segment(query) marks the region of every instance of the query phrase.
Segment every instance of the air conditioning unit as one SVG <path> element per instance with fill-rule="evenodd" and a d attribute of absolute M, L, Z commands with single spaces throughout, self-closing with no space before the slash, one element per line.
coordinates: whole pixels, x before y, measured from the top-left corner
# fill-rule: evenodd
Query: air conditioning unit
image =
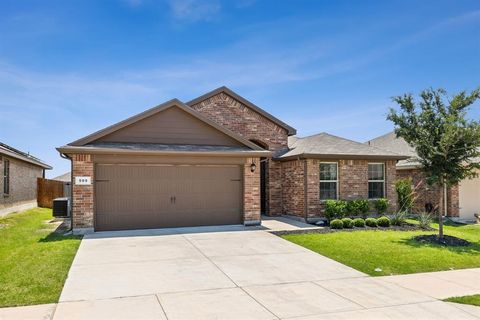
<path fill-rule="evenodd" d="M 63 198 L 57 198 L 53 200 L 53 216 L 56 217 L 68 217 L 70 212 L 69 207 L 69 198 L 65 197 Z"/>

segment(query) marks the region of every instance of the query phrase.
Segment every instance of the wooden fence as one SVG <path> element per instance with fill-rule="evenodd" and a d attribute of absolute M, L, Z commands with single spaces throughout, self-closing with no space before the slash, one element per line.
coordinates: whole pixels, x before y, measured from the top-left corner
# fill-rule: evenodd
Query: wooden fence
<path fill-rule="evenodd" d="M 62 181 L 52 180 L 40 178 L 37 178 L 37 201 L 39 207 L 48 208 L 52 208 L 54 199 L 59 197 L 63 197 L 64 193 L 64 185 Z"/>

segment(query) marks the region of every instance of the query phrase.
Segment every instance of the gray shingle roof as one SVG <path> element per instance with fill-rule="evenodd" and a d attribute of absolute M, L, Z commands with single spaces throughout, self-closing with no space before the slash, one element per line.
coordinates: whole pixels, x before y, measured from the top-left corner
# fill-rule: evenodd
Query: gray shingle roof
<path fill-rule="evenodd" d="M 302 138 L 296 137 L 291 137 L 289 140 L 289 151 L 277 157 L 279 159 L 286 159 L 298 157 L 311 158 L 336 158 L 351 159 L 355 158 L 372 159 L 405 159 L 406 157 L 397 153 L 377 148 L 358 142 L 335 136 L 324 132 L 322 133 Z"/>
<path fill-rule="evenodd" d="M 244 147 L 219 146 L 199 145 L 176 144 L 176 145 L 167 144 L 147 143 L 122 143 L 106 142 L 102 143 L 93 143 L 85 145 L 84 148 L 92 147 L 93 148 L 118 149 L 130 150 L 145 151 L 198 151 L 202 152 L 207 151 L 232 151 L 236 152 L 247 151 L 251 151 L 251 149 Z"/>
<path fill-rule="evenodd" d="M 402 138 L 397 138 L 395 132 L 391 132 L 371 140 L 370 140 L 365 143 L 371 146 L 389 151 L 407 155 L 409 156 L 409 159 L 399 161 L 397 164 L 397 168 L 402 168 L 419 167 L 422 165 L 416 160 L 417 154 L 415 149 L 411 146 Z M 471 160 L 475 162 L 480 162 L 480 158 L 475 158 Z"/>
<path fill-rule="evenodd" d="M 66 182 L 71 182 L 71 172 L 66 172 L 68 173 L 65 173 L 54 178 L 51 179 L 54 180 Z"/>
<path fill-rule="evenodd" d="M 52 169 L 52 167 L 45 163 L 41 160 L 33 156 L 28 153 L 23 152 L 8 145 L 4 143 L 0 142 L 0 155 L 2 154 L 36 165 L 41 167 L 45 169 Z"/>
<path fill-rule="evenodd" d="M 397 164 L 397 168 L 413 167 L 417 167 L 421 164 L 415 159 L 417 156 L 415 149 L 411 146 L 402 138 L 397 138 L 395 132 L 390 132 L 374 139 L 367 141 L 366 144 L 374 147 L 393 152 L 409 156 L 409 159 L 399 161 Z"/>

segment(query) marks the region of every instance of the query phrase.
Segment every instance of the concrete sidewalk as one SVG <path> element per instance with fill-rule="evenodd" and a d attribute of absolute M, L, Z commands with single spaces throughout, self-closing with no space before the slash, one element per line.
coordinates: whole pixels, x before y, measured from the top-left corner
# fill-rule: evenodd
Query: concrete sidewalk
<path fill-rule="evenodd" d="M 400 286 L 423 294 L 438 299 L 445 299 L 450 297 L 480 294 L 480 268 L 473 269 L 466 269 L 446 271 L 426 273 L 422 273 L 382 277 L 382 279 L 388 282 L 396 284 Z"/>

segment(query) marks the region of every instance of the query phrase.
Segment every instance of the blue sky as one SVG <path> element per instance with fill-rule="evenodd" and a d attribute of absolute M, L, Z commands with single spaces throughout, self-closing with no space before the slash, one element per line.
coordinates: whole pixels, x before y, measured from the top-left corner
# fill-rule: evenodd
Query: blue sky
<path fill-rule="evenodd" d="M 60 158 L 55 148 L 174 97 L 187 101 L 218 86 L 225 85 L 296 128 L 301 136 L 325 131 L 348 138 L 364 141 L 389 131 L 393 126 L 384 119 L 389 107 L 393 106 L 390 97 L 408 92 L 416 93 L 427 87 L 443 87 L 452 93 L 480 86 L 480 0 L 358 1 L 285 0 L 267 1 L 175 0 L 33 1 L 3 0 L 0 4 L 0 141 L 36 155 L 55 167 L 47 175 L 51 177 L 69 171 L 69 162 Z M 476 104 L 469 116 L 480 118 L 480 106 Z"/>

